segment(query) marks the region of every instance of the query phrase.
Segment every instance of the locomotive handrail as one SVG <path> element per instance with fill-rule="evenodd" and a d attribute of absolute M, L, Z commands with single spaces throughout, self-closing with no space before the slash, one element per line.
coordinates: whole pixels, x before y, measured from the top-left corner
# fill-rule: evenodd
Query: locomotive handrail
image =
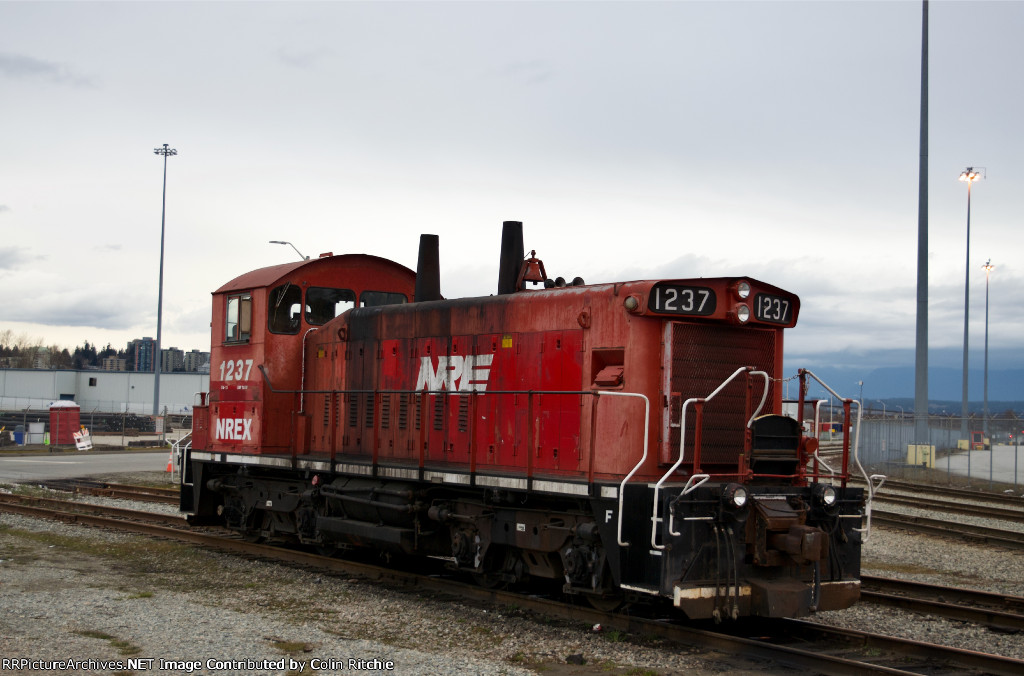
<path fill-rule="evenodd" d="M 677 499 L 681 498 L 707 482 L 710 478 L 710 474 L 693 474 L 689 479 Z M 682 534 L 674 530 L 674 513 L 670 510 L 669 517 L 668 531 L 671 535 L 677 537 Z M 703 519 L 707 517 L 698 517 L 696 518 L 688 518 L 683 520 Z"/>
<path fill-rule="evenodd" d="M 175 462 L 172 466 L 171 481 L 174 482 L 175 465 L 179 472 L 179 481 L 184 484 L 184 470 L 185 466 L 184 461 L 184 456 L 191 447 L 192 430 L 171 443 L 171 453 L 175 458 Z"/>
<path fill-rule="evenodd" d="M 642 399 L 645 405 L 643 451 L 641 459 L 619 484 L 618 499 L 619 503 L 617 529 L 617 538 L 619 546 L 629 546 L 630 543 L 622 541 L 622 514 L 624 506 L 624 489 L 629 480 L 637 473 L 647 460 L 649 453 L 650 403 L 648 396 L 638 393 L 612 391 L 590 390 L 492 390 L 463 392 L 459 391 L 437 391 L 398 389 L 304 390 L 277 390 L 271 383 L 263 365 L 258 366 L 270 391 L 277 394 L 420 394 L 453 396 L 466 395 L 497 395 L 522 394 L 530 396 L 537 395 L 586 395 L 595 397 L 608 396 L 632 397 Z"/>
<path fill-rule="evenodd" d="M 820 448 L 820 422 L 821 416 L 820 412 L 821 406 L 825 403 L 824 400 L 818 400 L 815 405 L 814 428 L 814 438 L 818 439 L 819 445 L 813 455 L 814 459 L 825 467 L 831 474 L 831 479 L 832 477 L 834 480 L 835 472 L 827 462 L 819 456 Z"/>
<path fill-rule="evenodd" d="M 613 391 L 598 391 L 593 392 L 598 395 L 609 395 L 642 398 L 645 404 L 643 453 L 641 458 L 631 471 L 625 476 L 619 486 L 618 497 L 617 540 L 619 546 L 630 546 L 629 542 L 623 541 L 622 536 L 624 501 L 624 493 L 626 484 L 647 460 L 648 454 L 650 406 L 649 398 L 644 394 Z"/>
<path fill-rule="evenodd" d="M 279 389 L 274 386 L 264 366 L 261 364 L 257 366 L 269 391 L 275 394 L 305 395 L 309 394 L 338 395 L 377 395 L 400 394 L 422 396 L 469 396 L 474 397 L 482 395 L 526 395 L 529 399 L 531 407 L 534 396 L 592 396 L 596 399 L 601 395 L 613 394 L 631 396 L 647 397 L 637 394 L 595 390 L 542 390 L 520 389 L 494 390 L 495 389 L 462 391 L 388 388 L 344 389 Z M 527 458 L 527 476 L 532 478 L 532 453 Z M 649 427 L 649 403 L 648 412 L 645 418 L 645 426 Z M 470 462 L 472 468 L 476 457 L 471 455 Z M 647 442 L 647 433 L 645 433 L 645 455 Z M 333 448 L 330 460 L 334 460 Z M 376 456 L 372 463 L 376 466 Z"/>
<path fill-rule="evenodd" d="M 868 495 L 865 505 L 865 524 L 864 528 L 853 530 L 864 534 L 862 541 L 867 542 L 870 536 L 872 502 L 876 491 L 881 489 L 887 479 L 886 475 L 878 474 L 873 474 L 869 476 L 863 467 L 859 459 L 859 441 L 862 417 L 862 407 L 860 401 L 850 399 L 842 397 L 808 369 L 801 369 L 801 372 L 811 377 L 834 396 L 843 401 L 845 405 L 857 404 L 857 419 L 856 430 L 854 434 L 853 455 L 854 462 L 864 478 L 868 488 Z M 847 425 L 844 442 L 844 457 L 849 451 L 849 430 Z M 876 487 L 874 480 L 879 480 Z M 844 478 L 846 474 L 844 462 Z"/>
<path fill-rule="evenodd" d="M 702 420 L 702 410 L 703 404 L 717 396 L 726 386 L 742 373 L 746 373 L 763 376 L 765 380 L 765 389 L 761 401 L 748 422 L 747 427 L 749 428 L 765 403 L 770 385 L 770 377 L 765 371 L 756 371 L 751 365 L 739 368 L 734 372 L 706 397 L 686 399 L 682 406 L 680 424 L 680 433 L 679 456 L 675 463 L 655 485 L 653 495 L 651 544 L 654 549 L 664 550 L 666 546 L 657 544 L 658 525 L 659 495 L 662 486 L 684 461 L 685 457 L 686 417 L 686 408 L 693 403 L 697 409 L 697 428 L 694 433 L 696 438 L 693 473 L 700 474 L 699 455 L 700 424 Z"/>
<path fill-rule="evenodd" d="M 307 339 L 311 333 L 317 331 L 317 327 L 310 327 L 303 335 L 301 345 L 302 349 L 301 360 L 300 387 L 305 388 L 306 370 L 306 357 Z M 304 413 L 304 394 L 300 394 L 299 399 L 299 410 L 298 412 L 300 415 Z"/>

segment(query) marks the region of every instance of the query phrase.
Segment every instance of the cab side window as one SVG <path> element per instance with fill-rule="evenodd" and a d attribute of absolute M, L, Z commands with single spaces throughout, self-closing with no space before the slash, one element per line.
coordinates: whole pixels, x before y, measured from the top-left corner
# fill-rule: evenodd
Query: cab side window
<path fill-rule="evenodd" d="M 307 290 L 306 297 L 306 321 L 311 325 L 322 325 L 355 306 L 356 297 L 353 291 L 346 289 L 319 287 L 312 287 Z"/>
<path fill-rule="evenodd" d="M 251 294 L 247 292 L 228 296 L 226 306 L 225 342 L 231 343 L 248 342 L 251 336 L 252 304 Z"/>
<path fill-rule="evenodd" d="M 300 329 L 300 322 L 302 303 L 301 297 L 302 293 L 300 287 L 291 283 L 287 283 L 272 289 L 268 296 L 268 328 L 270 332 L 280 334 L 297 334 Z"/>

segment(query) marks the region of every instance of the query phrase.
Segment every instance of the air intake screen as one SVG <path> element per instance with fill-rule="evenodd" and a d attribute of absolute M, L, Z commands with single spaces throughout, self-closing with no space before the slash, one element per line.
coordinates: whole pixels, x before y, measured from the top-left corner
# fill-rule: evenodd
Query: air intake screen
<path fill-rule="evenodd" d="M 688 398 L 707 397 L 738 368 L 749 365 L 774 377 L 776 332 L 738 327 L 707 326 L 678 323 L 673 325 L 671 352 L 671 423 L 669 457 L 674 461 L 679 453 L 681 406 Z M 740 375 L 705 406 L 701 455 L 702 470 L 708 465 L 735 465 L 743 450 L 744 430 L 749 414 L 746 409 L 746 376 Z M 687 410 L 687 422 L 685 458 L 692 461 L 693 453 L 695 410 L 692 405 Z M 752 406 L 756 406 L 763 391 L 763 377 L 754 379 Z M 764 412 L 769 412 L 778 384 L 772 381 Z"/>

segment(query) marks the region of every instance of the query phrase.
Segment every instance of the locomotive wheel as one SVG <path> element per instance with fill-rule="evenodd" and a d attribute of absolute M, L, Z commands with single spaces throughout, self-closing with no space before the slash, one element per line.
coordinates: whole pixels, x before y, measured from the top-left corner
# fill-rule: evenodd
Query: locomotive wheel
<path fill-rule="evenodd" d="M 516 557 L 511 550 L 503 547 L 492 547 L 485 559 L 482 572 L 473 572 L 472 576 L 477 585 L 489 589 L 503 589 L 509 585 L 509 573 L 515 573 Z"/>
<path fill-rule="evenodd" d="M 318 554 L 328 557 L 335 557 L 342 550 L 337 544 L 331 543 L 329 544 L 317 544 L 314 548 Z"/>
<path fill-rule="evenodd" d="M 486 589 L 503 589 L 507 586 L 507 582 L 501 577 L 500 573 L 491 572 L 489 573 L 472 573 L 473 581 L 478 585 Z"/>
<path fill-rule="evenodd" d="M 623 604 L 623 598 L 619 596 L 601 596 L 588 594 L 586 597 L 589 604 L 596 609 L 603 612 L 612 612 L 618 609 Z"/>
<path fill-rule="evenodd" d="M 267 538 L 263 534 L 270 526 L 270 518 L 268 514 L 262 510 L 256 510 L 250 518 L 251 525 L 243 532 L 241 536 L 244 541 L 251 543 L 260 543 L 265 542 Z"/>

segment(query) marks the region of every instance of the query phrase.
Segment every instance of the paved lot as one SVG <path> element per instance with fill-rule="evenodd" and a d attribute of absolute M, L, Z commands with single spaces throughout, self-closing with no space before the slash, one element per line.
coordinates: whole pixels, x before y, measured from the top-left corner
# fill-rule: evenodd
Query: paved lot
<path fill-rule="evenodd" d="M 163 450 L 156 452 L 92 452 L 27 455 L 0 455 L 0 481 L 21 481 L 29 479 L 55 479 L 121 472 L 153 471 L 166 469 L 170 451 Z"/>
<path fill-rule="evenodd" d="M 967 452 L 960 452 L 937 460 L 935 467 L 938 470 L 947 470 L 954 474 L 958 474 L 987 482 L 991 476 L 993 481 L 1010 484 L 1024 484 L 1024 447 L 1017 447 L 1006 445 L 996 445 L 990 450 L 976 450 L 970 452 L 969 457 Z"/>

